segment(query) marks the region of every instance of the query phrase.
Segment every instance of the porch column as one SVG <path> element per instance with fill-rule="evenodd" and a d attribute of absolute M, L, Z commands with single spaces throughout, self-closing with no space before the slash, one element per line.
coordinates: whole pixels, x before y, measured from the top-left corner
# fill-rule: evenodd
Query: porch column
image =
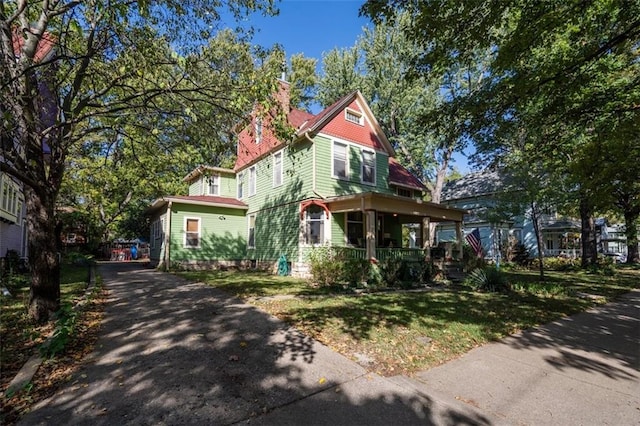
<path fill-rule="evenodd" d="M 366 210 L 366 255 L 368 260 L 369 259 L 376 256 L 376 210 Z"/>
<path fill-rule="evenodd" d="M 462 226 L 462 222 L 455 222 L 456 230 L 456 236 L 458 252 L 458 256 L 457 260 L 463 260 L 463 237 Z"/>
<path fill-rule="evenodd" d="M 425 251 L 425 257 L 428 261 L 431 257 L 430 244 L 430 221 L 429 217 L 422 217 L 421 229 L 422 247 Z"/>

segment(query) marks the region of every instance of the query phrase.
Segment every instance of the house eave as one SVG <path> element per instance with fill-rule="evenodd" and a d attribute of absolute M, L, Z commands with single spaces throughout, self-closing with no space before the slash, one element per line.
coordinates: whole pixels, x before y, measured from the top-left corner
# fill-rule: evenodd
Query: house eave
<path fill-rule="evenodd" d="M 236 174 L 234 170 L 224 168 L 209 166 L 202 165 L 197 167 L 197 168 L 190 172 L 183 178 L 183 182 L 187 182 L 191 181 L 201 175 L 206 171 L 210 171 L 215 173 Z"/>
<path fill-rule="evenodd" d="M 191 200 L 182 198 L 172 197 L 162 197 L 164 198 L 159 198 L 154 201 L 149 208 L 146 209 L 145 214 L 150 214 L 150 213 L 163 207 L 170 202 L 174 203 L 194 205 L 225 208 L 241 210 L 248 210 L 248 206 L 246 205 L 229 204 L 225 203 L 210 202 L 199 200 Z"/>

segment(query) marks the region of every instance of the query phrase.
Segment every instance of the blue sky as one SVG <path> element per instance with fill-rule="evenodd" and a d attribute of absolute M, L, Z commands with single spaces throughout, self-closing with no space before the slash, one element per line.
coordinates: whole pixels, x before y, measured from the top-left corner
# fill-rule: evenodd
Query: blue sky
<path fill-rule="evenodd" d="M 305 56 L 317 59 L 319 72 L 323 54 L 335 48 L 349 48 L 353 46 L 360 35 L 364 26 L 371 25 L 368 19 L 357 15 L 364 1 L 356 0 L 283 0 L 278 3 L 280 14 L 274 17 L 253 16 L 250 23 L 256 31 L 254 42 L 265 47 L 270 47 L 277 43 L 282 45 L 288 58 L 295 54 L 301 53 Z M 461 172 L 465 173 L 469 170 L 465 157 L 457 153 L 454 157 L 455 165 Z"/>

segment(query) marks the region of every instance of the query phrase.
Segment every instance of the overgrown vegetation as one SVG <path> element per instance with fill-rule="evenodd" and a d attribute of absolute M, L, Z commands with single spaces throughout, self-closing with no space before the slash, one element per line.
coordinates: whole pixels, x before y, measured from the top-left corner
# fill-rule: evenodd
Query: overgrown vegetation
<path fill-rule="evenodd" d="M 75 257 L 63 259 L 61 275 L 61 310 L 56 313 L 57 320 L 43 325 L 36 324 L 29 316 L 27 310 L 29 287 L 29 275 L 12 273 L 4 275 L 3 282 L 10 290 L 11 295 L 0 298 L 0 363 L 2 367 L 0 374 L 2 409 L 0 416 L 0 424 L 12 424 L 34 403 L 51 395 L 77 367 L 84 356 L 91 350 L 98 331 L 102 313 L 103 295 L 99 279 L 92 292 L 87 294 L 87 287 L 90 259 Z M 10 382 L 28 359 L 39 352 L 45 356 L 45 360 L 32 380 L 24 388 L 13 393 L 8 393 L 7 389 Z M 84 302 L 76 306 L 80 300 Z"/>

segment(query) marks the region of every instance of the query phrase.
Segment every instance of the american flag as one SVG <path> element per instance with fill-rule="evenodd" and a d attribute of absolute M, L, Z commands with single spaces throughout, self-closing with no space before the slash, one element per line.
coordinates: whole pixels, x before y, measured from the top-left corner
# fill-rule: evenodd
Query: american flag
<path fill-rule="evenodd" d="M 482 254 L 482 246 L 480 237 L 480 233 L 478 228 L 475 228 L 470 234 L 466 235 L 465 239 L 472 248 L 476 254 L 479 258 Z"/>

